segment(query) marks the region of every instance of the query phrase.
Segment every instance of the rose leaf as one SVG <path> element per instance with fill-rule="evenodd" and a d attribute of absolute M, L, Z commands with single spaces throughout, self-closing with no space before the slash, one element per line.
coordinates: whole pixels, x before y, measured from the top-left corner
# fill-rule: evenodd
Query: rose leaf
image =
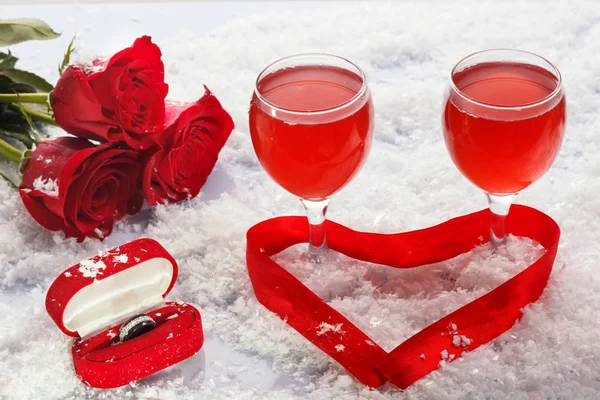
<path fill-rule="evenodd" d="M 8 46 L 30 40 L 46 40 L 53 39 L 60 36 L 60 34 L 51 29 L 46 23 L 39 19 L 31 18 L 24 19 L 20 19 L 0 20 L 0 47 Z"/>
<path fill-rule="evenodd" d="M 29 149 L 33 148 L 34 140 L 31 136 L 30 132 L 22 127 L 17 125 L 4 123 L 0 122 L 0 135 L 5 137 L 14 139 L 19 141 L 25 145 Z"/>
<path fill-rule="evenodd" d="M 45 93 L 49 92 L 53 90 L 53 86 L 44 79 L 33 73 L 21 70 L 10 68 L 12 69 L 0 69 L 0 77 L 3 76 L 7 77 L 18 83 L 26 84 L 36 89 L 36 91 Z M 0 83 L 0 90 L 2 86 Z"/>
<path fill-rule="evenodd" d="M 18 58 L 13 56 L 9 49 L 8 53 L 0 52 L 0 69 L 14 68 L 16 63 L 18 60 Z"/>

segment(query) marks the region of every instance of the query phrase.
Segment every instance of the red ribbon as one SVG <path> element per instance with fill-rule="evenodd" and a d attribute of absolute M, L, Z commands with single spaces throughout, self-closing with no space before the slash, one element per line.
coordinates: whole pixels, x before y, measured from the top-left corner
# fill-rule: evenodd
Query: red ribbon
<path fill-rule="evenodd" d="M 267 308 L 278 315 L 312 343 L 336 360 L 359 380 L 370 387 L 378 387 L 389 381 L 403 389 L 436 369 L 447 353 L 446 362 L 457 358 L 464 352 L 471 351 L 508 330 L 522 316 L 522 308 L 537 300 L 546 286 L 557 251 L 560 229 L 554 220 L 540 211 L 521 205 L 513 205 L 507 220 L 507 232 L 517 236 L 529 238 L 541 244 L 547 250 L 536 262 L 495 289 L 425 328 L 388 353 L 348 320 L 269 257 L 291 246 L 308 241 L 308 223 L 305 217 L 279 217 L 259 223 L 247 232 L 247 268 L 257 299 Z M 487 241 L 489 236 L 490 210 L 482 210 L 423 230 L 394 234 L 379 234 L 354 231 L 331 221 L 326 222 L 328 247 L 355 259 L 386 265 L 395 268 L 411 268 L 447 260 L 466 252 Z"/>

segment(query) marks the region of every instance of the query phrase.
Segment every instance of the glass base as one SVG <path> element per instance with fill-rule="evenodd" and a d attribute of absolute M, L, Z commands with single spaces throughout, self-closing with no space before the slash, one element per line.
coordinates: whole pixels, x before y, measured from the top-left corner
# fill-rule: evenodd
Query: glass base
<path fill-rule="evenodd" d="M 507 238 L 506 231 L 505 233 L 504 228 L 503 226 L 501 231 L 505 234 L 501 237 L 496 236 L 495 231 L 498 231 L 498 229 L 494 229 L 494 226 L 492 226 L 490 234 L 490 239 L 489 241 L 492 247 L 493 248 L 497 248 L 505 244 L 506 244 Z M 500 219 L 504 225 L 504 218 Z"/>
<path fill-rule="evenodd" d="M 311 248 L 310 245 L 306 252 L 302 255 L 302 259 L 311 264 L 314 265 L 337 264 L 340 260 L 340 254 L 335 251 L 330 249 L 326 246 L 319 248 Z"/>
<path fill-rule="evenodd" d="M 326 246 L 318 247 L 314 247 L 311 245 L 309 245 L 309 248 L 306 254 L 308 261 L 314 264 L 322 264 L 326 262 L 327 256 L 329 252 Z"/>

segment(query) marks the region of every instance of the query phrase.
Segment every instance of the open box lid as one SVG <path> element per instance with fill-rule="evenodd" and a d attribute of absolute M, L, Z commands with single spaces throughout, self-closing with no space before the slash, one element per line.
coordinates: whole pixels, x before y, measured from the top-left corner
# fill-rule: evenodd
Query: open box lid
<path fill-rule="evenodd" d="M 176 261 L 159 243 L 151 239 L 141 238 L 107 251 L 72 266 L 59 275 L 49 288 L 46 298 L 46 310 L 57 325 L 65 334 L 76 337 L 87 337 L 110 327 L 128 317 L 162 303 L 165 296 L 170 292 L 176 280 L 178 271 Z"/>

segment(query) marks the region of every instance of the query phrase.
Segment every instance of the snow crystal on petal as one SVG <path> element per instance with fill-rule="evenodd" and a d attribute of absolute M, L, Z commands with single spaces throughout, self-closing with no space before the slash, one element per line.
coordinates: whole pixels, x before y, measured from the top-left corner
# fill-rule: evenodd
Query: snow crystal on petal
<path fill-rule="evenodd" d="M 33 185 L 33 189 L 41 192 L 51 197 L 57 198 L 59 194 L 58 179 L 44 178 L 41 175 L 34 180 Z"/>

